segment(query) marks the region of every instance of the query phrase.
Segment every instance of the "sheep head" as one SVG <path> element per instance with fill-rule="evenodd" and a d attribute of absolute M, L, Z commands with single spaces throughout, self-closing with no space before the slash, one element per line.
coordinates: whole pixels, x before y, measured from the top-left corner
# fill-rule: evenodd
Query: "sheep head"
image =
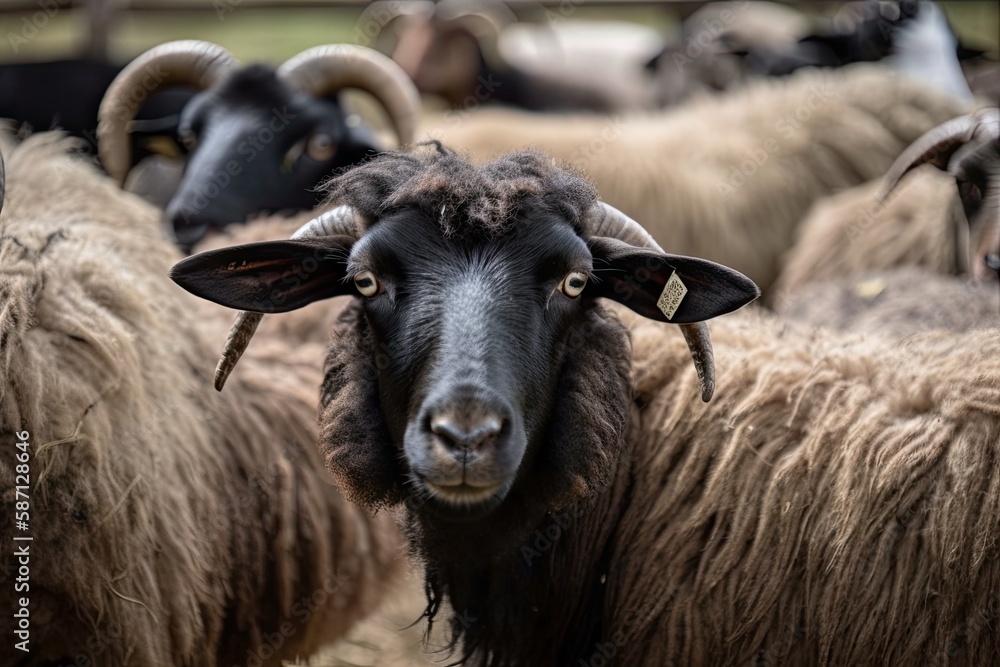
<path fill-rule="evenodd" d="M 226 306 L 259 313 L 287 311 L 333 295 L 352 295 L 357 302 L 346 311 L 328 356 L 322 398 L 324 427 L 321 446 L 332 471 L 353 498 L 373 506 L 420 499 L 420 516 L 444 523 L 472 522 L 498 511 L 522 521 L 540 507 L 557 508 L 606 486 L 623 443 L 631 399 L 629 343 L 623 326 L 599 301 L 610 298 L 647 318 L 683 325 L 697 363 L 706 401 L 712 392 L 711 350 L 704 321 L 743 306 L 760 293 L 744 275 L 709 261 L 664 253 L 638 224 L 599 200 L 591 186 L 535 153 L 514 153 L 478 168 L 437 145 L 413 154 L 384 154 L 337 177 L 330 186 L 336 209 L 312 222 L 296 240 L 252 244 L 198 254 L 175 265 L 171 277 L 188 291 Z"/>
<path fill-rule="evenodd" d="M 119 74 L 106 93 L 99 112 L 99 153 L 106 170 L 123 183 L 130 163 L 128 133 L 142 100 L 157 90 L 182 84 L 200 90 L 184 107 L 177 122 L 177 137 L 188 153 L 184 176 L 165 210 L 179 244 L 188 248 L 212 229 L 220 229 L 258 213 L 310 209 L 318 203 L 315 187 L 335 170 L 353 164 L 382 149 L 370 130 L 344 111 L 337 95 L 345 88 L 357 88 L 370 93 L 385 107 L 402 145 L 412 140 L 419 106 L 417 93 L 402 71 L 386 57 L 365 48 L 346 45 L 316 47 L 299 54 L 278 68 L 262 65 L 243 67 L 223 48 L 206 42 L 184 41 L 162 44 L 139 56 Z"/>
<path fill-rule="evenodd" d="M 403 26 L 392 55 L 394 61 L 403 68 L 421 92 L 441 96 L 454 106 L 465 106 L 475 99 L 475 92 L 483 63 L 489 63 L 492 69 L 502 71 L 509 68 L 499 53 L 498 40 L 503 29 L 518 20 L 502 2 L 470 2 L 466 0 L 444 0 L 435 4 L 422 5 L 420 10 L 408 12 L 402 21 Z"/>
<path fill-rule="evenodd" d="M 953 176 L 956 181 L 968 224 L 967 228 L 956 230 L 960 248 L 967 247 L 968 253 L 962 252 L 962 259 L 969 262 L 965 268 L 976 281 L 995 280 L 1000 272 L 1000 108 L 985 108 L 973 114 L 954 119 L 929 131 L 918 139 L 900 155 L 887 174 L 881 194 L 882 199 L 888 196 L 903 177 L 911 170 L 923 164 L 931 164 Z"/>

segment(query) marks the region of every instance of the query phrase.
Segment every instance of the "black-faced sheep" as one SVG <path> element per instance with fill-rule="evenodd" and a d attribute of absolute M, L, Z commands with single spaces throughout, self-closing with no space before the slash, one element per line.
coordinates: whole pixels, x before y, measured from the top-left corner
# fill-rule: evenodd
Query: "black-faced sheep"
<path fill-rule="evenodd" d="M 783 76 L 804 67 L 839 67 L 858 62 L 875 62 L 893 54 L 896 40 L 907 33 L 919 19 L 933 18 L 938 20 L 952 41 L 952 56 L 956 47 L 954 35 L 940 11 L 929 2 L 921 3 L 916 0 L 904 0 L 900 2 L 862 2 L 843 3 L 835 9 L 832 17 L 819 17 L 811 34 L 803 34 L 794 44 L 756 45 L 746 55 L 748 69 L 760 75 Z"/>
<path fill-rule="evenodd" d="M 994 279 L 1000 272 L 1000 108 L 982 108 L 974 114 L 955 119 L 929 131 L 910 146 L 896 161 L 886 177 L 886 185 L 880 195 L 883 200 L 890 195 L 901 179 L 913 169 L 924 164 L 930 164 L 944 171 L 955 179 L 968 227 L 968 269 L 974 280 Z"/>
<path fill-rule="evenodd" d="M 765 2 L 731 2 L 709 3 L 693 14 L 684 22 L 680 41 L 669 45 L 646 65 L 653 78 L 658 99 L 663 105 L 676 103 L 697 92 L 707 90 L 729 90 L 763 76 L 782 76 L 807 67 L 841 67 L 854 63 L 886 60 L 897 69 L 943 91 L 963 99 L 970 96 L 962 68 L 964 64 L 978 63 L 981 53 L 963 48 L 941 10 L 932 2 L 905 0 L 901 2 L 875 2 L 864 0 L 837 6 L 833 18 L 820 18 L 812 28 L 812 21 L 793 7 Z"/>
<path fill-rule="evenodd" d="M 781 76 L 805 67 L 841 67 L 852 63 L 884 61 L 893 63 L 899 71 L 909 74 L 959 98 L 972 98 L 963 66 L 970 65 L 969 78 L 979 78 L 973 73 L 989 61 L 982 58 L 983 53 L 963 46 L 940 8 L 934 2 L 913 0 L 871 2 L 864 0 L 837 6 L 832 17 L 821 17 L 811 34 L 804 35 L 794 44 L 776 42 L 751 44 L 744 52 L 742 67 L 748 75 Z M 977 80 L 973 89 L 978 93 L 988 91 Z"/>
<path fill-rule="evenodd" d="M 882 182 L 873 182 L 819 201 L 802 224 L 793 249 L 789 252 L 775 289 L 779 302 L 809 283 L 842 280 L 850 281 L 872 271 L 903 266 L 919 266 L 938 274 L 967 276 L 976 281 L 995 282 L 1000 268 L 1000 113 L 995 107 L 955 119 L 926 133 L 901 154 Z"/>
<path fill-rule="evenodd" d="M 752 312 L 721 318 L 713 323 L 722 381 L 714 401 L 702 404 L 687 350 L 667 328 L 597 298 L 613 300 L 658 322 L 699 320 L 731 310 L 755 295 L 750 282 L 718 265 L 664 254 L 637 224 L 596 201 L 595 191 L 538 155 L 514 154 L 476 169 L 449 153 L 431 150 L 411 155 L 385 154 L 333 180 L 330 200 L 343 206 L 314 224 L 326 238 L 244 246 L 195 256 L 174 267 L 172 276 L 189 290 L 232 307 L 272 313 L 354 289 L 325 365 L 321 447 L 331 470 L 353 499 L 373 507 L 404 504 L 411 548 L 425 561 L 430 619 L 447 598 L 464 662 L 482 665 L 731 665 L 780 661 L 799 665 L 990 664 L 1000 650 L 1000 545 L 995 537 L 1000 505 L 1000 339 L 994 331 L 924 336 L 906 342 L 809 332 Z"/>
<path fill-rule="evenodd" d="M 112 177 L 124 183 L 130 163 L 128 136 L 131 121 L 147 95 L 183 84 L 201 91 L 185 105 L 177 122 L 177 136 L 188 152 L 184 175 L 165 209 L 181 245 L 189 248 L 211 229 L 219 229 L 259 213 L 312 209 L 318 202 L 315 187 L 336 170 L 355 163 L 384 148 L 369 129 L 354 116 L 346 114 L 339 94 L 348 87 L 370 92 L 384 107 L 402 145 L 411 142 L 419 108 L 419 95 L 403 71 L 388 58 L 370 49 L 348 45 L 317 46 L 301 53 L 277 68 L 263 65 L 240 66 L 227 51 L 209 42 L 179 41 L 157 46 L 133 60 L 110 85 L 100 108 L 99 149 L 103 165 Z"/>
<path fill-rule="evenodd" d="M 6 459 L 0 470 L 3 510 L 13 520 L 15 505 L 15 442 L 27 438 L 30 460 L 26 493 L 30 498 L 28 530 L 16 531 L 12 520 L 0 527 L 0 561 L 14 564 L 13 549 L 28 544 L 31 579 L 21 593 L 30 606 L 29 654 L 11 648 L 20 620 L 5 612 L 0 629 L 10 643 L 0 654 L 1 665 L 279 665 L 281 660 L 306 655 L 343 634 L 382 599 L 400 568 L 398 535 L 386 518 L 374 520 L 348 503 L 332 483 L 314 446 L 317 438 L 315 396 L 321 345 L 290 346 L 269 338 L 247 355 L 248 366 L 228 396 L 213 392 L 205 368 L 230 319 L 222 309 L 208 310 L 166 280 L 167 268 L 182 255 L 161 236 L 158 211 L 118 188 L 84 161 L 66 155 L 72 144 L 51 134 L 34 135 L 16 147 L 0 135 L 7 161 L 7 194 L 0 220 L 0 440 Z M 13 542 L 14 536 L 32 536 L 32 542 Z"/>
<path fill-rule="evenodd" d="M 418 135 L 435 137 L 482 162 L 505 151 L 533 147 L 583 171 L 595 184 L 603 200 L 648 225 L 651 235 L 681 253 L 708 258 L 743 271 L 766 292 L 778 273 L 780 256 L 792 245 L 794 231 L 813 202 L 821 197 L 883 176 L 901 151 L 927 130 L 962 113 L 967 108 L 950 97 L 897 77 L 884 67 L 863 65 L 834 70 L 803 72 L 782 80 L 765 80 L 738 92 L 691 102 L 667 112 L 625 119 L 535 115 L 486 109 L 423 126 Z"/>

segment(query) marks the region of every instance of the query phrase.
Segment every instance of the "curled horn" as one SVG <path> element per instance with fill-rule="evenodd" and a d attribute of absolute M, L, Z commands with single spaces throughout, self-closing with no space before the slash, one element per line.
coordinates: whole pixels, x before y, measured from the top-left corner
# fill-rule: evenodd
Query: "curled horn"
<path fill-rule="evenodd" d="M 237 316 L 228 334 L 224 349 L 215 371 L 214 384 L 216 390 L 221 391 L 226 381 L 247 347 L 263 317 L 263 313 L 241 311 Z M 303 225 L 292 235 L 291 239 L 306 239 L 337 235 L 349 236 L 359 238 L 363 228 L 363 220 L 354 208 L 347 206 L 341 206 L 324 213 Z"/>
<path fill-rule="evenodd" d="M 892 192 L 903 176 L 913 169 L 924 164 L 931 164 L 942 170 L 948 170 L 951 159 L 960 148 L 974 139 L 983 141 L 996 140 L 1000 133 L 1000 121 L 995 108 L 987 108 L 970 115 L 955 118 L 930 130 L 916 140 L 898 157 L 888 172 L 879 193 L 879 200 L 884 201 Z"/>
<path fill-rule="evenodd" d="M 416 88 L 402 69 L 389 58 L 377 52 L 358 46 L 341 44 L 315 47 L 302 52 L 285 62 L 278 70 L 279 76 L 304 92 L 316 97 L 324 97 L 344 88 L 356 88 L 372 94 L 387 111 L 401 146 L 411 143 L 414 139 L 420 107 L 420 99 Z"/>
<path fill-rule="evenodd" d="M 903 177 L 913 169 L 924 164 L 930 164 L 960 179 L 967 170 L 969 161 L 978 159 L 984 150 L 990 150 L 990 144 L 1000 143 L 1000 111 L 996 108 L 984 108 L 973 114 L 956 118 L 932 129 L 920 137 L 900 155 L 889 170 L 877 195 L 877 201 L 884 204 Z M 977 279 L 981 277 L 982 265 L 970 263 L 970 257 L 975 251 L 970 245 L 970 230 L 968 225 L 962 224 L 954 227 L 956 264 L 960 273 L 972 272 Z"/>
<path fill-rule="evenodd" d="M 604 202 L 596 202 L 585 215 L 581 224 L 588 235 L 612 237 L 637 247 L 645 247 L 664 252 L 649 233 L 643 227 L 620 211 Z M 708 327 L 705 322 L 679 325 L 690 351 L 700 384 L 703 401 L 707 402 L 713 397 L 715 385 L 714 356 Z"/>
<path fill-rule="evenodd" d="M 99 157 L 108 174 L 120 184 L 124 183 L 131 164 L 131 148 L 128 136 L 131 122 L 134 118 L 142 101 L 161 88 L 178 85 L 189 85 L 203 90 L 212 86 L 239 63 L 228 51 L 213 43 L 196 40 L 182 40 L 170 42 L 154 47 L 136 58 L 119 73 L 108 88 L 99 107 L 97 136 Z"/>

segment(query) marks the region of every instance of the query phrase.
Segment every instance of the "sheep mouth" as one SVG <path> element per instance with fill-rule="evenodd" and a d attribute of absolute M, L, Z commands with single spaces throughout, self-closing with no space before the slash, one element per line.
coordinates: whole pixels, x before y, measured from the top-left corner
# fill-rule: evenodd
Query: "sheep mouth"
<path fill-rule="evenodd" d="M 425 505 L 429 512 L 445 520 L 457 522 L 469 522 L 485 517 L 498 507 L 505 498 L 510 487 L 508 481 L 486 485 L 472 485 L 464 482 L 450 485 L 436 484 L 421 476 L 415 481 L 424 493 Z"/>

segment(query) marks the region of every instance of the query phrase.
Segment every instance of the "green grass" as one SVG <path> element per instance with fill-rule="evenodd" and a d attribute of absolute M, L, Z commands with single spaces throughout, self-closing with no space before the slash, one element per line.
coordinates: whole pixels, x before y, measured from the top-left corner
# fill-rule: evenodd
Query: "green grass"
<path fill-rule="evenodd" d="M 355 41 L 354 31 L 360 11 L 344 9 L 307 9 L 291 10 L 243 9 L 236 7 L 233 11 L 220 14 L 209 12 L 195 15 L 170 13 L 133 13 L 119 25 L 113 43 L 113 56 L 125 59 L 158 43 L 176 39 L 205 39 L 222 45 L 242 60 L 263 60 L 280 62 L 309 47 L 329 43 L 349 43 Z"/>
<path fill-rule="evenodd" d="M 279 62 L 308 47 L 326 43 L 354 42 L 354 27 L 361 11 L 340 8 L 283 10 L 275 9 L 240 8 L 237 4 L 230 12 L 129 12 L 120 14 L 112 27 L 109 48 L 112 60 L 126 61 L 156 44 L 177 39 L 203 39 L 218 43 L 231 51 L 241 60 L 263 60 Z M 70 57 L 83 51 L 87 29 L 83 14 L 79 12 L 62 12 L 53 17 L 24 44 L 12 45 L 7 33 L 22 34 L 23 25 L 21 17 L 9 15 L 0 16 L 0 37 L 0 60 L 7 61 Z"/>

